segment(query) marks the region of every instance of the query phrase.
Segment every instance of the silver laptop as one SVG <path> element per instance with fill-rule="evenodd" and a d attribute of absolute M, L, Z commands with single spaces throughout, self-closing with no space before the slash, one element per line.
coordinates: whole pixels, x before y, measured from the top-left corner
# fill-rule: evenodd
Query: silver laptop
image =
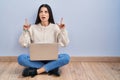
<path fill-rule="evenodd" d="M 56 60 L 58 57 L 58 51 L 59 53 L 58 48 L 58 43 L 33 43 L 29 45 L 31 46 L 29 48 L 30 56 L 30 60 L 34 61 L 39 60 Z"/>

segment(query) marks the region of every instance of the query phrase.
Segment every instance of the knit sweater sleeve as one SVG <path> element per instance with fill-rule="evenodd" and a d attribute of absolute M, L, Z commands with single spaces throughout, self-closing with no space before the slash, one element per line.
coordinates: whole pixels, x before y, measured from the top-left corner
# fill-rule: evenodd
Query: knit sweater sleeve
<path fill-rule="evenodd" d="M 32 38 L 31 37 L 32 31 L 31 30 L 31 26 L 30 29 L 26 31 L 24 29 L 19 39 L 19 44 L 20 42 L 21 46 L 25 47 L 29 47 L 29 44 L 31 44 Z"/>
<path fill-rule="evenodd" d="M 58 36 L 57 34 L 57 40 L 60 45 L 65 47 L 66 46 L 69 44 L 68 32 L 67 32 L 66 28 L 62 29 L 59 29 L 58 25 L 57 28 L 57 32 Z"/>

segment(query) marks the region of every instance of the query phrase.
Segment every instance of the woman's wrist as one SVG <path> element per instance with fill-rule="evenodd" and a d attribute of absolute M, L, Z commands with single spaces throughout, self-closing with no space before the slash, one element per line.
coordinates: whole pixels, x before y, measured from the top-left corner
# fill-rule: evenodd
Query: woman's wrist
<path fill-rule="evenodd" d="M 28 32 L 28 29 L 23 29 L 23 31 Z"/>

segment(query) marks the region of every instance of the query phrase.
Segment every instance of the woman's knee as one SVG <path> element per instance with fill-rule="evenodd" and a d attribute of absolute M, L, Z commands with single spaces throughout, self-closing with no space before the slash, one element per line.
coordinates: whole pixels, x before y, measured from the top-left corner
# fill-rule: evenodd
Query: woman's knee
<path fill-rule="evenodd" d="M 68 64 L 70 61 L 70 56 L 67 54 L 62 54 L 62 63 L 64 64 Z"/>
<path fill-rule="evenodd" d="M 67 65 L 70 61 L 70 56 L 67 54 L 65 54 L 65 61 Z"/>
<path fill-rule="evenodd" d="M 19 64 L 22 65 L 26 60 L 28 56 L 29 55 L 24 54 L 20 54 L 22 55 L 19 55 L 17 59 Z"/>

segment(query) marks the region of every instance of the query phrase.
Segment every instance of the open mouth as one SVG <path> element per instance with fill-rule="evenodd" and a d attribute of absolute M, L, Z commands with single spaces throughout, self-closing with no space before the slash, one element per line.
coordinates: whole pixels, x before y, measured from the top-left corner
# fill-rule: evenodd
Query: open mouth
<path fill-rule="evenodd" d="M 45 19 L 45 17 L 42 17 L 42 19 Z"/>

